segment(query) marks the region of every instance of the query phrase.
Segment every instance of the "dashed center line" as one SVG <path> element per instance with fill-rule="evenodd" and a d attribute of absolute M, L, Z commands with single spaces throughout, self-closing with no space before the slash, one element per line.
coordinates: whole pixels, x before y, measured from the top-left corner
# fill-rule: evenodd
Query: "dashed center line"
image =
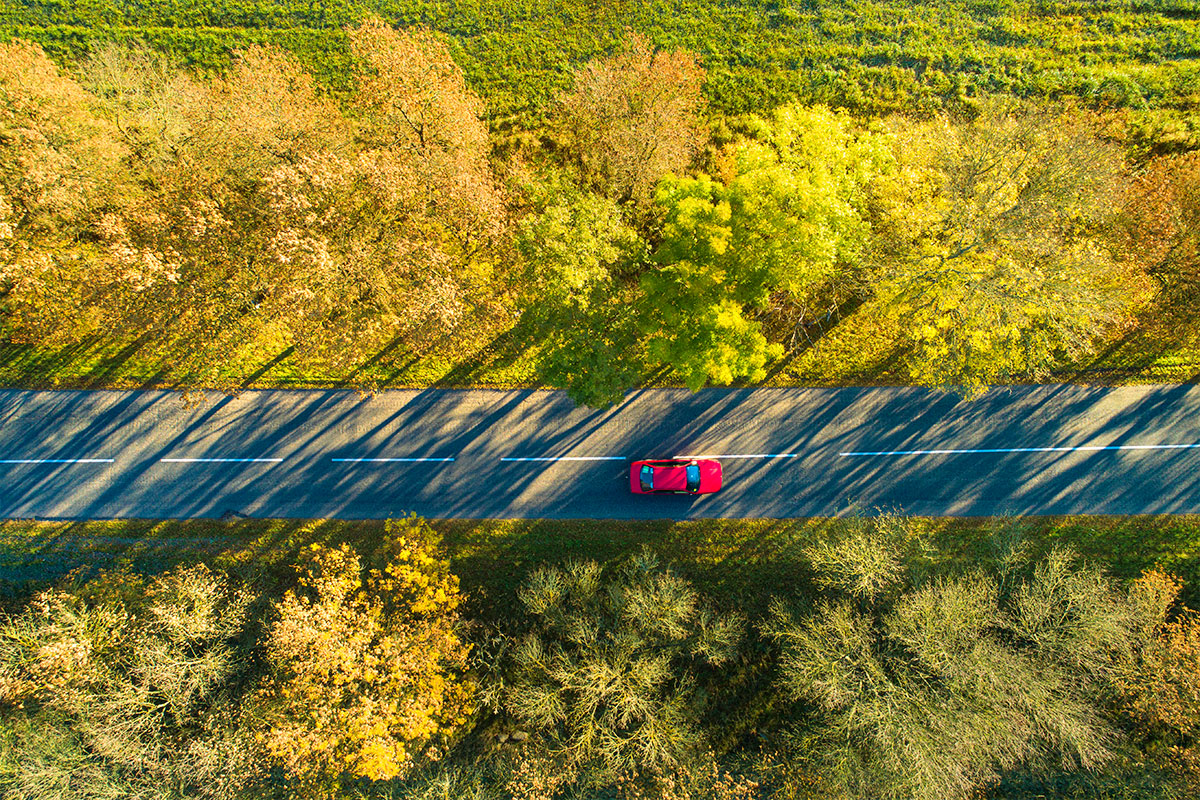
<path fill-rule="evenodd" d="M 90 464 L 113 463 L 115 459 L 83 458 L 76 459 L 0 459 L 0 464 Z"/>
<path fill-rule="evenodd" d="M 1015 453 L 1038 452 L 1107 451 L 1112 450 L 1162 450 L 1195 449 L 1200 448 L 1200 443 L 1183 444 L 1079 446 L 1032 447 L 1014 448 L 943 449 L 892 451 L 848 451 L 838 453 L 842 457 L 865 456 L 896 456 L 919 455 Z"/>
<path fill-rule="evenodd" d="M 541 462 L 564 461 L 622 461 L 629 460 L 622 456 L 554 456 L 552 457 L 501 457 L 499 460 L 503 462 Z"/>
<path fill-rule="evenodd" d="M 159 462 L 170 463 L 279 463 L 284 460 L 281 458 L 162 458 Z"/>
<path fill-rule="evenodd" d="M 451 462 L 455 461 L 455 457 L 363 457 L 359 458 L 331 458 L 331 462 L 346 463 L 371 462 Z"/>
<path fill-rule="evenodd" d="M 797 458 L 801 454 L 789 453 L 783 453 L 779 454 L 716 454 L 684 455 L 674 456 L 675 459 L 758 459 L 783 458 Z"/>

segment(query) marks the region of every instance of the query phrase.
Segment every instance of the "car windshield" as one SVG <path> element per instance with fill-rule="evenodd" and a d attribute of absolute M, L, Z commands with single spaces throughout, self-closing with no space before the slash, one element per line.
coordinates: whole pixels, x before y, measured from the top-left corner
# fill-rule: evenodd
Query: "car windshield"
<path fill-rule="evenodd" d="M 643 492 L 648 492 L 653 490 L 653 467 L 646 465 L 642 465 L 640 472 L 640 484 Z"/>
<path fill-rule="evenodd" d="M 698 491 L 700 486 L 700 467 L 696 464 L 690 464 L 686 466 L 687 490 L 693 492 Z"/>

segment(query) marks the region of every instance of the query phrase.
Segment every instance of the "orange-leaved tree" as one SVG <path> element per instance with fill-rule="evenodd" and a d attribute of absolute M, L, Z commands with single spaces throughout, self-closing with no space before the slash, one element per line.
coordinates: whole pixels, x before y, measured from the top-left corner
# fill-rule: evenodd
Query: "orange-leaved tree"
<path fill-rule="evenodd" d="M 703 140 L 701 89 L 705 73 L 692 54 L 682 51 L 659 51 L 643 37 L 630 32 L 620 52 L 592 60 L 575 72 L 573 90 L 558 97 L 558 144 L 575 165 L 583 181 L 622 202 L 631 201 L 640 206 L 648 206 L 653 199 L 655 183 L 667 173 L 681 174 L 689 168 Z"/>
<path fill-rule="evenodd" d="M 1120 240 L 1129 258 L 1142 265 L 1171 301 L 1194 300 L 1200 288 L 1200 152 L 1156 158 L 1133 183 L 1123 209 Z"/>
<path fill-rule="evenodd" d="M 1134 668 L 1117 683 L 1124 710 L 1134 721 L 1136 734 L 1148 745 L 1146 749 L 1182 778 L 1193 794 L 1200 791 L 1200 614 L 1179 604 L 1179 596 L 1184 586 L 1179 580 L 1158 570 L 1149 570 L 1133 583 L 1132 596 L 1140 598 L 1144 628 Z"/>
<path fill-rule="evenodd" d="M 38 45 L 18 40 L 0 44 L 0 289 L 5 297 L 6 316 L 14 338 L 55 343 L 67 342 L 90 330 L 92 319 L 84 302 L 88 285 L 105 269 L 89 239 L 89 228 L 98 211 L 107 204 L 115 184 L 120 183 L 120 161 L 124 152 L 115 127 L 92 114 L 93 97 L 75 81 L 62 73 Z"/>
<path fill-rule="evenodd" d="M 357 278 L 356 302 L 373 307 L 412 343 L 427 342 L 454 329 L 458 324 L 491 308 L 490 275 L 497 258 L 493 250 L 505 224 L 505 205 L 488 159 L 489 142 L 482 101 L 471 91 L 443 39 L 426 29 L 398 31 L 377 20 L 368 20 L 348 32 L 353 53 L 361 65 L 354 105 L 357 120 L 356 201 L 347 212 L 352 224 L 346 228 L 346 271 Z"/>

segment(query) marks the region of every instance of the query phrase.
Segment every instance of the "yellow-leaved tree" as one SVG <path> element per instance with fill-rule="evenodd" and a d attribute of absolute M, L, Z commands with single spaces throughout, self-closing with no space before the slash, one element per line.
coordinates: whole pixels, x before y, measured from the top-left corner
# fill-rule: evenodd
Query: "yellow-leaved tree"
<path fill-rule="evenodd" d="M 298 586 L 277 602 L 266 648 L 270 674 L 256 699 L 265 750 L 288 774 L 311 791 L 332 791 L 346 778 L 390 779 L 405 774 L 417 759 L 434 757 L 437 744 L 455 731 L 471 712 L 475 687 L 464 677 L 469 647 L 459 636 L 459 583 L 437 551 L 436 536 L 423 520 L 410 518 L 388 523 L 380 569 L 366 568 L 350 546 L 312 545 L 300 570 Z"/>
<path fill-rule="evenodd" d="M 1095 121 L 1083 114 L 995 106 L 970 122 L 892 120 L 888 126 L 895 139 L 896 168 L 874 182 L 871 201 L 872 245 L 876 291 L 900 322 L 911 376 L 916 383 L 957 389 L 969 397 L 998 381 L 1041 376 L 1056 364 L 1088 353 L 1098 338 L 1126 321 L 1144 294 L 1146 280 L 1113 253 L 1108 234 L 1124 180 L 1122 154 L 1098 134 Z"/>
<path fill-rule="evenodd" d="M 120 158 L 125 154 L 114 126 L 90 113 L 94 98 L 70 77 L 62 73 L 37 44 L 17 40 L 0 45 L 0 290 L 5 296 L 6 325 L 17 340 L 62 344 L 91 331 L 92 314 L 82 301 L 102 262 L 89 239 L 89 227 L 98 210 L 107 204 L 121 178 Z"/>

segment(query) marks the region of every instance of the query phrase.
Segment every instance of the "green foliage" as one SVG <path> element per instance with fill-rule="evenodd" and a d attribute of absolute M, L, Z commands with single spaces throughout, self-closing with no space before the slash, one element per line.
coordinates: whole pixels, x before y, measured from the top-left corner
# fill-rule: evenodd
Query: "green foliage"
<path fill-rule="evenodd" d="M 228 689 L 245 665 L 235 644 L 247 619 L 249 597 L 231 589 L 227 581 L 202 566 L 175 569 L 146 583 L 122 573 L 103 576 L 71 593 L 48 589 L 21 613 L 0 624 L 0 696 L 5 734 L 0 744 L 0 783 L 9 797 L 60 798 L 64 791 L 77 798 L 144 797 L 230 797 L 255 769 L 253 745 L 239 732 L 237 707 L 229 702 Z"/>
<path fill-rule="evenodd" d="M 694 178 L 666 177 L 661 183 L 655 200 L 667 213 L 660 245 L 653 258 L 660 267 L 642 277 L 647 309 L 644 316 L 650 354 L 674 367 L 693 391 L 710 381 L 724 385 L 737 378 L 762 380 L 766 363 L 782 354 L 781 345 L 769 343 L 750 314 L 764 309 L 775 292 L 794 302 L 802 302 L 854 263 L 867 231 L 860 209 L 862 187 L 886 161 L 883 139 L 856 128 L 847 117 L 824 110 L 787 107 L 778 110 L 771 121 L 751 120 L 757 138 L 732 145 L 732 176 L 725 184 L 704 175 Z"/>
<path fill-rule="evenodd" d="M 575 403 L 604 408 L 622 401 L 628 389 L 636 384 L 646 372 L 646 362 L 634 314 L 628 305 L 619 302 L 621 295 L 617 295 L 603 306 L 565 312 L 554 319 L 554 327 L 547 327 L 540 344 L 538 367 L 539 378 L 548 385 L 563 388 Z"/>
<path fill-rule="evenodd" d="M 566 307 L 586 311 L 612 294 L 616 278 L 613 272 L 640 260 L 645 245 L 635 230 L 624 221 L 621 207 L 612 199 L 580 190 L 562 174 L 548 172 L 527 186 L 533 211 L 517 225 L 516 244 L 530 271 L 525 280 L 529 293 L 523 304 L 536 313 L 551 317 Z"/>
<path fill-rule="evenodd" d="M 898 168 L 873 186 L 873 245 L 878 291 L 902 323 L 902 334 L 910 349 L 909 370 L 916 383 L 958 388 L 966 395 L 976 394 L 985 384 L 1014 377 L 1038 377 L 1059 359 L 1088 352 L 1095 340 L 1125 318 L 1139 297 L 1139 281 L 1114 260 L 1106 235 L 1122 185 L 1121 154 L 1097 136 L 1088 117 L 998 106 L 969 123 L 893 121 Z"/>
<path fill-rule="evenodd" d="M 627 274 L 643 255 L 645 243 L 624 218 L 621 207 L 611 199 L 582 191 L 563 175 L 549 171 L 527 186 L 531 211 L 517 226 L 516 245 L 527 269 L 521 280 L 525 295 L 521 301 L 526 320 L 541 330 L 537 369 L 543 382 L 566 389 L 576 403 L 602 407 L 622 401 L 626 390 L 637 382 L 645 370 L 635 320 L 628 301 L 631 290 Z"/>
<path fill-rule="evenodd" d="M 896 569 L 887 569 L 891 593 L 864 591 L 845 563 L 899 564 L 903 545 L 885 518 L 881 530 L 850 536 L 839 545 L 848 551 L 839 558 L 825 546 L 813 564 L 835 594 L 808 613 L 798 615 L 778 604 L 769 631 L 783 646 L 783 683 L 792 694 L 816 707 L 807 728 L 807 755 L 851 795 L 905 798 L 966 798 L 1012 771 L 1031 770 L 1033 775 L 1097 771 L 1116 760 L 1118 736 L 1104 700 L 1132 663 L 1135 645 L 1146 638 L 1145 608 L 1136 594 L 1124 591 L 1097 569 L 1057 549 L 1028 569 L 1019 566 L 1021 558 L 1002 557 L 990 571 L 975 567 L 919 582 L 901 580 Z M 861 559 L 864 541 L 885 557 Z"/>
<path fill-rule="evenodd" d="M 595 562 L 572 562 L 561 568 L 542 568 L 531 575 L 519 594 L 533 628 L 510 648 L 510 670 L 496 689 L 506 710 L 522 725 L 533 729 L 550 755 L 592 783 L 610 783 L 622 775 L 672 771 L 689 765 L 699 756 L 702 737 L 697 724 L 702 699 L 695 694 L 694 671 L 706 665 L 720 666 L 731 658 L 740 635 L 741 621 L 737 616 L 713 614 L 688 582 L 668 570 L 662 570 L 648 550 L 607 571 Z"/>
<path fill-rule="evenodd" d="M 905 581 L 914 558 L 914 550 L 920 546 L 922 535 L 910 519 L 894 514 L 885 514 L 874 518 L 852 517 L 846 520 L 845 526 L 834 535 L 814 543 L 804 550 L 804 554 L 816 572 L 818 585 L 870 603 Z"/>

